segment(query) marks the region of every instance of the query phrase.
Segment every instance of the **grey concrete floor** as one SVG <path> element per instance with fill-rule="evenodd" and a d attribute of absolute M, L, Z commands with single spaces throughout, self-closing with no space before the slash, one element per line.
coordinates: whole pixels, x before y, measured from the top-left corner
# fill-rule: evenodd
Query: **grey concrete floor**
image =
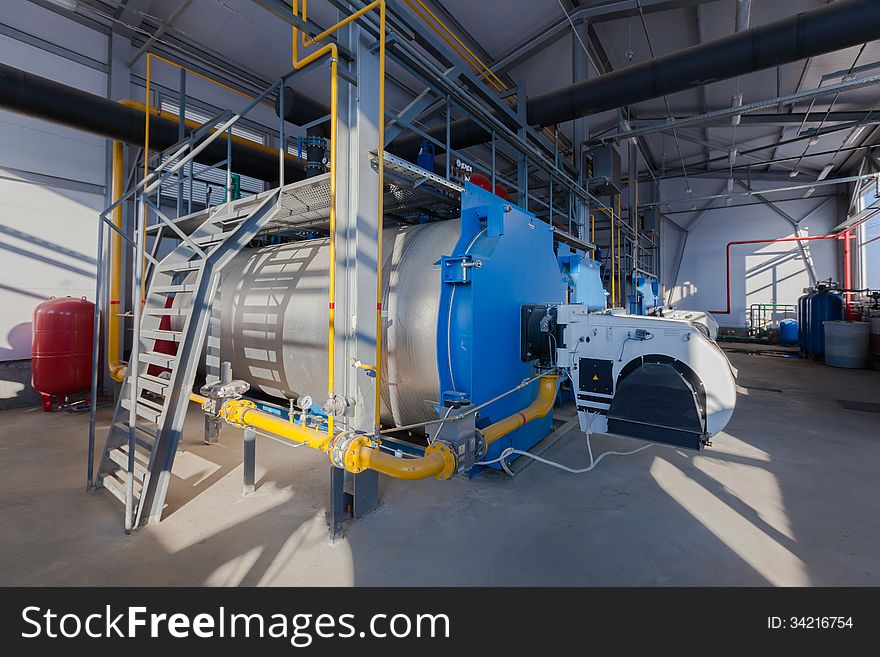
<path fill-rule="evenodd" d="M 122 507 L 108 492 L 86 493 L 85 465 L 88 416 L 20 409 L 0 412 L 0 585 L 875 585 L 880 584 L 880 414 L 842 409 L 836 399 L 880 402 L 880 372 L 840 370 L 801 360 L 748 353 L 748 345 L 736 345 L 729 357 L 740 373 L 738 408 L 726 432 L 714 438 L 714 446 L 699 454 L 666 447 L 652 447 L 633 456 L 610 456 L 593 472 L 575 476 L 535 463 L 512 479 L 493 474 L 469 480 L 406 482 L 382 480 L 382 506 L 347 529 L 344 539 L 329 543 L 325 515 L 328 463 L 324 454 L 258 439 L 258 491 L 247 497 L 241 496 L 241 432 L 225 427 L 220 446 L 200 443 L 201 418 L 193 412 L 177 460 L 164 521 L 129 536 L 122 534 Z M 544 455 L 574 467 L 588 461 L 583 436 L 575 430 Z M 593 436 L 593 452 L 633 449 L 639 442 Z M 101 413 L 101 427 L 107 427 L 108 412 Z"/>

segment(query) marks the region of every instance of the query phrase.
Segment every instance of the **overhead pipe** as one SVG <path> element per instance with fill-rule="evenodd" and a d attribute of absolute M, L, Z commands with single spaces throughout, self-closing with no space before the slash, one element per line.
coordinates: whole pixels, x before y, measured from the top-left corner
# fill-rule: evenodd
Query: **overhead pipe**
<path fill-rule="evenodd" d="M 91 133 L 101 137 L 141 147 L 145 142 L 145 108 L 143 104 L 128 101 L 123 104 L 0 63 L 0 108 Z M 237 172 L 263 180 L 272 181 L 278 178 L 278 150 L 233 136 L 232 143 L 232 154 Z M 151 145 L 158 151 L 179 142 L 178 120 L 175 115 L 154 110 L 149 119 Z M 226 135 L 222 135 L 201 152 L 197 159 L 203 163 L 213 164 L 227 157 Z M 304 179 L 304 171 L 296 158 L 288 156 L 284 179 L 292 181 Z M 187 121 L 187 127 L 196 127 L 198 123 Z"/>
<path fill-rule="evenodd" d="M 686 49 L 534 97 L 527 101 L 527 120 L 530 125 L 543 127 L 557 124 L 761 70 L 786 64 L 880 39 L 880 4 L 873 0 L 849 0 L 835 3 Z M 460 149 L 488 142 L 491 136 L 472 119 L 462 119 L 452 123 L 450 131 L 451 148 Z M 404 154 L 416 152 L 422 136 L 410 134 L 395 141 L 390 151 Z M 446 127 L 440 126 L 428 131 L 429 136 L 445 143 Z M 496 112 L 498 119 L 510 122 Z"/>

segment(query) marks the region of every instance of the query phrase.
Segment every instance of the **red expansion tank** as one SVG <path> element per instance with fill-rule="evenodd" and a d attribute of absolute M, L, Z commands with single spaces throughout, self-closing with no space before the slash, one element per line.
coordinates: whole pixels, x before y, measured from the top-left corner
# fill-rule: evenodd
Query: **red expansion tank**
<path fill-rule="evenodd" d="M 64 398 L 71 394 L 89 390 L 91 383 L 91 365 L 93 349 L 94 304 L 84 298 L 76 299 L 70 297 L 54 298 L 37 305 L 33 314 L 32 387 L 43 396 L 43 410 L 51 410 L 54 398 Z"/>

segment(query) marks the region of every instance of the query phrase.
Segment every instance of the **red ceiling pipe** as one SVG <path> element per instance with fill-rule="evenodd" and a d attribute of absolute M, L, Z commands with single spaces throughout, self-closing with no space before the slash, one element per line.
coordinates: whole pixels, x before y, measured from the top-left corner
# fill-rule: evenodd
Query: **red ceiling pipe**
<path fill-rule="evenodd" d="M 736 241 L 729 242 L 726 249 L 727 271 L 726 293 L 727 303 L 725 310 L 713 310 L 708 312 L 714 314 L 730 314 L 731 301 L 730 272 L 730 261 L 731 247 L 737 245 L 765 243 L 795 242 L 841 238 L 840 235 L 824 235 L 822 236 L 792 237 L 786 238 L 756 240 Z"/>

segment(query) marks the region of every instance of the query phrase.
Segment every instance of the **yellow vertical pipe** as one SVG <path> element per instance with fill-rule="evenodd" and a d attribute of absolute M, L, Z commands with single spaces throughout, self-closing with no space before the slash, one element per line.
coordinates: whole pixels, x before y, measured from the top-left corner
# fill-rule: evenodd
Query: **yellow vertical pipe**
<path fill-rule="evenodd" d="M 377 256 L 376 314 L 375 393 L 374 427 L 377 431 L 380 425 L 381 408 L 383 265 L 383 250 L 382 237 L 384 213 L 385 61 L 386 8 L 385 0 L 376 0 L 309 40 L 304 32 L 301 36 L 304 46 L 315 45 L 341 27 L 378 7 L 380 15 L 379 56 L 379 80 L 377 168 L 378 178 Z M 292 27 L 292 51 L 294 68 L 300 68 L 325 52 L 328 48 L 332 49 L 331 116 L 330 196 L 331 200 L 330 241 L 330 285 L 328 357 L 328 395 L 334 394 L 335 380 L 334 366 L 335 334 L 335 249 L 336 145 L 337 85 L 336 69 L 338 56 L 335 44 L 331 44 L 300 61 L 298 55 L 298 30 Z M 302 20 L 307 20 L 307 0 L 303 0 Z M 298 0 L 292 0 L 292 9 L 294 16 L 298 16 Z M 328 431 L 332 434 L 333 420 L 332 415 L 328 419 Z"/>
<path fill-rule="evenodd" d="M 617 264 L 615 261 L 617 257 L 617 253 L 614 249 L 614 205 L 612 202 L 610 216 L 611 214 L 611 250 L 608 260 L 611 265 L 611 306 L 613 307 L 617 305 L 617 289 L 615 286 L 617 282 Z"/>
<path fill-rule="evenodd" d="M 329 274 L 328 316 L 328 396 L 335 395 L 335 295 L 336 265 L 336 218 L 337 214 L 336 203 L 336 178 L 338 95 L 338 51 L 336 45 L 331 43 L 300 60 L 298 50 L 299 29 L 292 27 L 292 62 L 295 69 L 301 69 L 317 59 L 329 53 L 331 68 L 331 123 L 329 167 L 330 171 L 329 194 L 330 209 L 329 228 L 330 233 L 329 246 L 329 257 L 330 261 Z M 328 415 L 328 435 L 334 435 L 334 415 Z M 294 17 L 299 15 L 299 0 L 292 0 L 292 10 Z M 307 18 L 307 2 L 303 1 L 303 19 Z M 305 33 L 302 37 L 305 43 Z"/>
<path fill-rule="evenodd" d="M 379 44 L 379 71 L 378 144 L 377 151 L 378 165 L 377 169 L 378 177 L 377 253 L 376 317 L 375 395 L 374 428 L 377 432 L 381 423 L 382 342 L 383 264 L 384 185 L 385 97 L 385 63 L 386 9 L 385 0 L 379 0 L 380 21 Z"/>
<path fill-rule="evenodd" d="M 619 307 L 622 301 L 622 289 L 623 281 L 621 275 L 622 266 L 621 259 L 622 248 L 621 237 L 621 224 L 622 222 L 620 204 L 620 194 L 617 197 L 617 237 L 616 241 L 617 247 L 616 270 L 617 270 L 617 301 L 615 305 Z"/>
<path fill-rule="evenodd" d="M 148 52 L 146 63 L 145 103 L 145 131 L 144 160 L 144 179 L 149 175 L 149 154 L 150 132 L 150 113 L 151 101 L 150 97 L 151 81 L 151 66 L 152 58 Z"/>
<path fill-rule="evenodd" d="M 107 346 L 107 356 L 109 373 L 114 380 L 122 381 L 125 375 L 126 367 L 121 361 L 120 336 L 121 286 L 122 254 L 122 239 L 120 234 L 113 231 L 110 247 L 111 251 L 110 283 Z M 111 195 L 114 202 L 120 199 L 124 191 L 124 144 L 119 141 L 114 141 L 112 151 L 112 181 Z M 112 222 L 117 229 L 122 230 L 122 205 L 120 204 L 112 211 Z"/>

